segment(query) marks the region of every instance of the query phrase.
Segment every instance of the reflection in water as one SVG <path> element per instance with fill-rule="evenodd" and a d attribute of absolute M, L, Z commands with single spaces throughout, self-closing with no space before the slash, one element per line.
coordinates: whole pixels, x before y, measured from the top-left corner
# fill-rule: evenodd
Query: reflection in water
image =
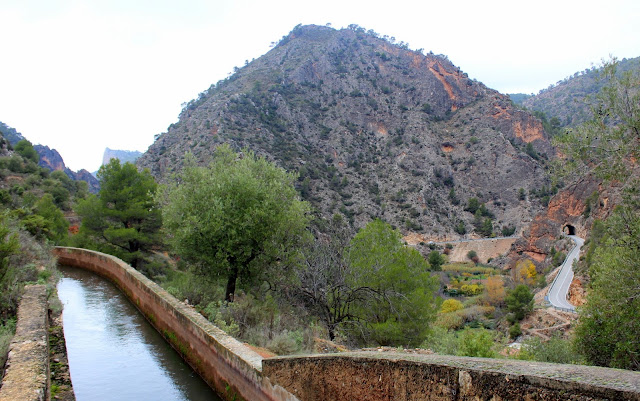
<path fill-rule="evenodd" d="M 72 382 L 78 400 L 221 400 L 208 386 L 179 356 L 114 285 L 95 274 L 75 268 L 60 267 L 63 276 L 58 285 L 58 294 L 64 306 L 63 322 Z"/>

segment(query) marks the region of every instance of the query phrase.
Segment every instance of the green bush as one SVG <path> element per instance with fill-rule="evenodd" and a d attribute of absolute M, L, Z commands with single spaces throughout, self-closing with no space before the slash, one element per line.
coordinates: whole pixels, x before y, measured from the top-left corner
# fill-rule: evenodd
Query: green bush
<path fill-rule="evenodd" d="M 516 322 L 510 327 L 509 332 L 510 338 L 515 339 L 521 335 L 522 335 L 522 331 L 519 322 Z"/>
<path fill-rule="evenodd" d="M 39 160 L 39 157 L 37 152 L 29 141 L 25 139 L 18 141 L 18 143 L 14 146 L 14 150 L 24 158 L 33 162 L 37 164 Z"/>
<path fill-rule="evenodd" d="M 448 330 L 448 329 L 436 326 L 432 330 L 421 346 L 421 348 L 430 349 L 438 354 L 449 355 L 456 355 L 458 350 L 458 339 L 455 332 Z"/>
<path fill-rule="evenodd" d="M 15 317 L 7 320 L 4 324 L 0 324 L 0 371 L 2 371 L 2 367 L 5 365 L 9 348 L 10 343 L 14 335 L 15 331 L 16 322 Z"/>
<path fill-rule="evenodd" d="M 454 230 L 457 234 L 462 235 L 466 234 L 467 230 L 466 229 L 465 223 L 463 221 L 459 221 L 454 228 Z"/>
<path fill-rule="evenodd" d="M 535 337 L 525 340 L 523 343 L 518 359 L 534 360 L 541 362 L 546 362 L 570 364 L 579 364 L 584 363 L 582 356 L 575 350 L 574 345 L 570 339 L 563 339 L 560 335 L 556 334 L 547 341 L 543 341 L 539 338 Z"/>
<path fill-rule="evenodd" d="M 495 343 L 494 340 L 494 336 L 492 332 L 483 328 L 479 329 L 473 329 L 465 328 L 459 335 L 458 349 L 457 353 L 459 356 L 480 357 L 485 357 L 489 358 L 496 357 L 497 353 L 493 349 Z"/>
<path fill-rule="evenodd" d="M 514 316 L 516 320 L 521 320 L 533 310 L 533 294 L 527 285 L 523 284 L 519 284 L 514 290 L 508 292 L 505 300 L 508 309 Z"/>

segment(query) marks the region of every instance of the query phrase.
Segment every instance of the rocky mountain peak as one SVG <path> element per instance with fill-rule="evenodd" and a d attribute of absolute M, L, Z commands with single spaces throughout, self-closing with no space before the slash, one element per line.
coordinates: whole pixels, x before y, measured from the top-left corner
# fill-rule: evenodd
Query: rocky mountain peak
<path fill-rule="evenodd" d="M 108 164 L 111 159 L 114 158 L 118 159 L 122 163 L 130 162 L 134 164 L 137 159 L 142 153 L 138 151 L 122 150 L 111 149 L 107 147 L 104 152 L 103 156 L 102 165 Z"/>
<path fill-rule="evenodd" d="M 324 217 L 340 212 L 357 227 L 374 218 L 383 218 L 408 233 L 414 232 L 430 239 L 454 239 L 463 234 L 481 235 L 477 220 L 489 219 L 495 233 L 506 227 L 521 228 L 542 206 L 534 193 L 547 185 L 543 166 L 544 160 L 553 157 L 553 150 L 539 120 L 527 112 L 515 108 L 509 98 L 471 79 L 445 56 L 411 51 L 405 43 L 396 44 L 360 27 L 339 30 L 316 26 L 299 26 L 277 43 L 271 51 L 236 71 L 232 76 L 212 86 L 186 105 L 177 123 L 170 126 L 137 162 L 162 180 L 180 167 L 185 153 L 192 152 L 201 163 L 206 164 L 219 144 L 228 142 L 237 149 L 248 148 L 289 170 L 299 172 L 298 190 Z M 472 197 L 485 204 L 484 216 L 464 208 Z"/>

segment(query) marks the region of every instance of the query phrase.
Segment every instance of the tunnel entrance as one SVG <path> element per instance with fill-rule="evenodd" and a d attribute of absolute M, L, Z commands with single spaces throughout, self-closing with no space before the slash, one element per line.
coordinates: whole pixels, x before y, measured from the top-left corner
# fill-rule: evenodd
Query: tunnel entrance
<path fill-rule="evenodd" d="M 575 231 L 575 227 L 571 225 L 568 224 L 564 226 L 563 231 L 565 234 L 570 235 L 576 235 Z"/>

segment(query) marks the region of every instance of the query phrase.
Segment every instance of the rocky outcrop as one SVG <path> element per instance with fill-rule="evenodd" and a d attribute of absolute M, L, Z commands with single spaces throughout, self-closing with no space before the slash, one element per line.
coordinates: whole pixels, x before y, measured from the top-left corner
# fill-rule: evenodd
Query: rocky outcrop
<path fill-rule="evenodd" d="M 584 237 L 588 229 L 585 225 L 584 214 L 587 199 L 599 188 L 598 181 L 586 178 L 557 193 L 550 201 L 546 211 L 535 217 L 521 239 L 515 242 L 511 250 L 511 254 L 515 259 L 519 255 L 523 255 L 539 263 L 545 260 L 552 245 L 562 233 L 567 225 L 574 227 L 576 235 Z"/>
<path fill-rule="evenodd" d="M 142 154 L 141 152 L 137 151 L 121 150 L 117 150 L 111 149 L 107 147 L 104 152 L 103 156 L 102 165 L 108 164 L 111 159 L 113 158 L 117 159 L 123 164 L 127 162 L 135 163 L 135 162 Z"/>
<path fill-rule="evenodd" d="M 58 151 L 43 145 L 34 145 L 34 149 L 38 152 L 39 158 L 39 165 L 52 171 L 63 171 L 70 178 L 77 181 L 85 181 L 88 185 L 88 190 L 93 193 L 97 193 L 99 191 L 100 187 L 99 181 L 90 173 L 84 169 L 74 172 L 65 166 L 64 161 Z"/>
<path fill-rule="evenodd" d="M 92 193 L 97 193 L 100 189 L 100 184 L 96 177 L 91 173 L 85 169 L 82 169 L 74 173 L 66 167 L 65 173 L 75 180 L 81 180 L 87 182 L 89 191 Z"/>
<path fill-rule="evenodd" d="M 0 133 L 12 146 L 16 144 L 21 140 L 25 139 L 23 135 L 15 129 L 0 121 Z"/>
<path fill-rule="evenodd" d="M 519 229 L 543 208 L 540 202 L 525 203 L 519 199 L 518 190 L 530 191 L 548 184 L 543 163 L 554 156 L 549 140 L 539 121 L 529 113 L 514 108 L 509 98 L 471 79 L 445 56 L 416 52 L 357 27 L 340 30 L 316 26 L 304 26 L 296 28 L 268 53 L 243 67 L 229 78 L 214 85 L 185 106 L 178 122 L 169 127 L 137 162 L 162 181 L 181 168 L 185 153 L 192 152 L 200 164 L 208 164 L 217 145 L 228 143 L 238 150 L 247 148 L 300 175 L 297 185 L 304 199 L 312 203 L 318 214 L 327 217 L 339 212 L 357 228 L 376 218 L 384 219 L 407 234 L 420 234 L 432 238 L 460 238 L 455 229 L 462 220 L 469 232 L 473 229 L 474 215 L 463 210 L 468 198 L 477 197 L 494 213 L 496 232 L 506 225 Z"/>
<path fill-rule="evenodd" d="M 51 149 L 47 146 L 39 145 L 34 145 L 34 149 L 38 152 L 39 158 L 39 166 L 47 168 L 51 171 L 64 171 L 66 168 L 65 164 L 60 154 L 55 149 Z"/>
<path fill-rule="evenodd" d="M 622 197 L 622 183 L 616 182 L 605 184 L 600 180 L 589 175 L 579 179 L 574 183 L 563 189 L 550 199 L 548 206 L 544 212 L 535 217 L 521 239 L 515 242 L 510 251 L 511 261 L 526 256 L 539 264 L 544 261 L 553 245 L 562 233 L 568 234 L 572 233 L 582 238 L 587 238 L 592 224 L 595 219 L 605 220 L 614 209 L 615 205 L 620 204 Z M 636 176 L 638 172 L 631 174 Z"/>

